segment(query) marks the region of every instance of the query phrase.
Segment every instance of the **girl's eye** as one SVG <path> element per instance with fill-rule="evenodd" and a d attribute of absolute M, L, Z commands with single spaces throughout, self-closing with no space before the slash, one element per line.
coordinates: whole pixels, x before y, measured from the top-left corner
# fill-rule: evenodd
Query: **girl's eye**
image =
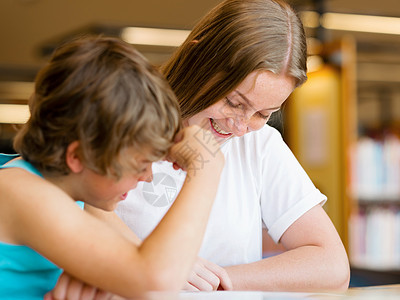
<path fill-rule="evenodd" d="M 235 104 L 227 97 L 225 97 L 226 101 L 226 102 L 230 107 L 235 108 L 241 108 L 242 106 L 242 104 L 241 103 L 237 104 Z"/>

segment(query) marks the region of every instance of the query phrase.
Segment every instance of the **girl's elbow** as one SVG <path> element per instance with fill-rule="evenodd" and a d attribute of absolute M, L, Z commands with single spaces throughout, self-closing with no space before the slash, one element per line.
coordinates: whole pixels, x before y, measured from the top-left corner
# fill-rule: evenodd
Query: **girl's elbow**
<path fill-rule="evenodd" d="M 340 292 L 344 292 L 348 289 L 350 281 L 350 269 L 349 262 L 347 256 L 345 256 L 339 260 L 335 261 L 333 267 L 335 271 L 334 273 L 335 275 L 335 280 L 331 281 L 333 285 L 332 288 L 336 291 Z"/>
<path fill-rule="evenodd" d="M 339 291 L 343 292 L 347 291 L 347 290 L 349 286 L 350 280 L 350 269 L 348 266 L 342 273 L 339 277 L 339 281 L 338 288 Z"/>

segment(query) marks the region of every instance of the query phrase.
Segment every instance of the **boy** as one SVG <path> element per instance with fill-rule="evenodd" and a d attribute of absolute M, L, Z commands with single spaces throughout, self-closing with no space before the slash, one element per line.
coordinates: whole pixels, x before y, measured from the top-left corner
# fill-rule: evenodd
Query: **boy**
<path fill-rule="evenodd" d="M 63 269 L 70 275 L 95 287 L 126 297 L 133 297 L 151 290 L 179 290 L 191 268 L 200 245 L 217 187 L 224 160 L 218 148 L 206 149 L 217 145 L 201 139 L 202 135 L 198 127 L 192 127 L 176 134 L 180 126 L 180 112 L 174 95 L 161 75 L 137 52 L 129 45 L 117 39 L 102 37 L 88 37 L 70 42 L 57 49 L 49 62 L 39 73 L 36 80 L 35 91 L 30 100 L 31 117 L 16 137 L 14 144 L 19 156 L 0 155 L 0 299 L 27 297 L 40 299 L 53 288 Z M 139 181 L 148 180 L 151 176 L 151 163 L 167 156 L 170 161 L 186 169 L 189 176 L 173 207 L 150 236 L 139 246 L 81 209 L 84 203 L 106 211 L 111 211 Z M 188 146 L 194 151 L 181 151 Z"/>

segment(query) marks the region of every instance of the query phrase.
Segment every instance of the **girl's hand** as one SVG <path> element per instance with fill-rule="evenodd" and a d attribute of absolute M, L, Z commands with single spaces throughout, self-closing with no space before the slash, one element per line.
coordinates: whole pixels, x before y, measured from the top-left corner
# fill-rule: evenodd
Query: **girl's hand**
<path fill-rule="evenodd" d="M 100 290 L 81 281 L 76 279 L 64 272 L 60 277 L 54 289 L 46 294 L 44 297 L 44 300 L 101 300 L 107 300 L 112 299 L 113 295 L 107 292 Z"/>
<path fill-rule="evenodd" d="M 183 288 L 183 290 L 192 291 L 204 291 L 227 290 L 232 290 L 232 283 L 226 271 L 221 267 L 213 263 L 199 257 L 198 258 L 188 279 Z"/>

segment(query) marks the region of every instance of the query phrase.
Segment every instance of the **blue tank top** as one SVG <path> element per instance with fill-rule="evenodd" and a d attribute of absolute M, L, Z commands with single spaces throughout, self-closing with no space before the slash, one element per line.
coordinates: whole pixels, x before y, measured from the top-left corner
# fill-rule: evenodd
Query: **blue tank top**
<path fill-rule="evenodd" d="M 0 241 L 0 299 L 42 299 L 47 292 L 53 289 L 58 279 L 62 272 L 60 268 L 32 249 L 26 246 L 4 243 Z M 43 177 L 37 169 L 30 163 L 21 159 L 15 160 L 6 165 L 5 164 L 11 160 L 20 156 L 14 155 L 0 154 L 0 169 L 14 167 L 21 168 L 39 176 Z M 76 202 L 80 206 L 83 210 L 83 202 Z"/>

